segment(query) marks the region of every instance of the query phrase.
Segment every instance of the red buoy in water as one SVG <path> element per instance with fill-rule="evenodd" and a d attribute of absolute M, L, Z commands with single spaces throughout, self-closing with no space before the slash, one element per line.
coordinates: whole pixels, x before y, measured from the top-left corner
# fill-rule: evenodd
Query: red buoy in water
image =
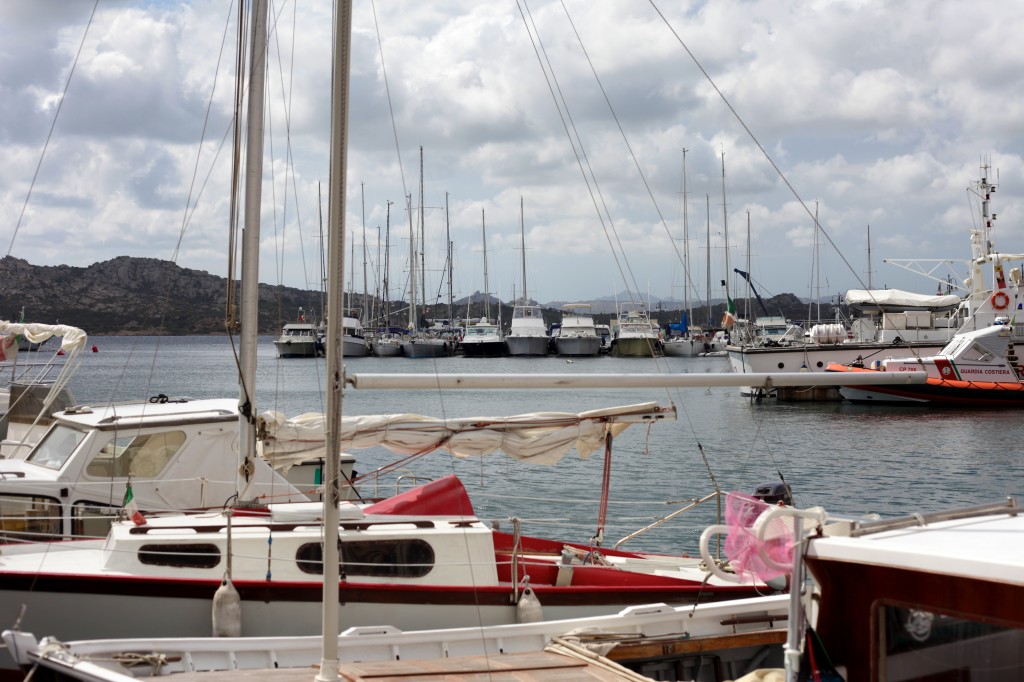
<path fill-rule="evenodd" d="M 98 352 L 98 347 L 94 344 L 93 346 L 92 344 L 91 351 L 94 353 Z"/>

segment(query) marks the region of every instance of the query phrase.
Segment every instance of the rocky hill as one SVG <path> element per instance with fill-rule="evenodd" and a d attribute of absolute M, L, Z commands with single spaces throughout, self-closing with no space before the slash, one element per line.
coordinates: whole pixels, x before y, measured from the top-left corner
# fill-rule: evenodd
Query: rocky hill
<path fill-rule="evenodd" d="M 86 267 L 58 266 L 37 266 L 13 257 L 0 258 L 0 319 L 18 320 L 23 310 L 25 321 L 66 324 L 79 327 L 92 334 L 157 335 L 197 335 L 225 333 L 227 279 L 202 271 L 183 268 L 169 261 L 123 256 Z M 316 318 L 321 305 L 319 292 L 261 284 L 259 292 L 259 332 L 277 334 L 284 322 L 296 319 L 300 308 L 313 312 Z M 797 321 L 807 318 L 808 304 L 791 294 L 781 294 L 764 301 L 769 313 Z M 456 303 L 453 318 L 478 318 L 484 314 L 483 296 L 476 294 Z M 721 320 L 724 304 L 712 304 L 710 319 L 706 308 L 695 309 L 692 324 Z M 679 320 L 680 312 L 662 304 L 650 313 L 662 325 Z M 492 297 L 490 307 L 491 318 L 500 314 L 505 327 L 510 323 L 511 307 Z M 544 304 L 544 321 L 549 324 L 561 320 L 560 305 Z M 448 318 L 447 305 L 428 305 L 424 318 Z M 406 325 L 403 302 L 393 302 L 392 325 Z M 595 320 L 605 324 L 613 314 L 595 309 Z M 822 319 L 832 318 L 832 305 L 821 304 Z M 741 316 L 747 308 L 746 300 L 735 300 Z M 356 294 L 349 304 L 361 307 L 361 296 Z M 756 301 L 750 301 L 750 311 L 761 313 Z"/>
<path fill-rule="evenodd" d="M 183 268 L 169 261 L 124 256 L 86 267 L 58 266 L 34 266 L 23 260 L 11 257 L 0 258 L 0 319 L 18 320 L 23 310 L 26 322 L 59 323 L 80 327 L 90 334 L 189 335 L 225 333 L 227 279 L 202 271 Z M 261 284 L 259 295 L 260 333 L 278 332 L 282 321 L 295 318 L 299 309 L 320 310 L 319 292 Z"/>

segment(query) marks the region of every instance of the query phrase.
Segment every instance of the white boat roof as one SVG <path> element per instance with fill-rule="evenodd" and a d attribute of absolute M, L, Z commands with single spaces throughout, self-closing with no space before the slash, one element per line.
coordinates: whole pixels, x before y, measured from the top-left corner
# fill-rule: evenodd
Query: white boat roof
<path fill-rule="evenodd" d="M 848 290 L 845 296 L 845 303 L 851 306 L 865 308 L 885 308 L 902 310 L 913 309 L 942 310 L 957 308 L 961 301 L 960 297 L 954 294 L 948 295 L 930 295 L 918 294 L 895 289 L 885 289 L 881 290 Z"/>
<path fill-rule="evenodd" d="M 980 579 L 1024 587 L 1024 515 L 994 512 L 944 520 L 928 521 L 927 515 L 917 517 L 927 522 L 922 525 L 915 519 L 907 519 L 904 527 L 865 533 L 856 537 L 825 537 L 811 540 L 807 554 L 808 558 L 899 568 L 940 575 Z M 878 525 L 897 523 L 893 521 L 881 521 Z M 1003 509 L 1021 511 L 1006 505 Z M 872 524 L 864 524 L 866 530 Z"/>
<path fill-rule="evenodd" d="M 146 424 L 145 425 L 203 422 L 235 421 L 239 417 L 237 399 L 207 399 L 197 400 L 185 398 L 170 398 L 165 402 L 157 401 L 153 402 L 147 401 L 96 406 L 83 405 L 75 406 L 54 414 L 54 419 L 60 423 L 81 428 L 110 428 Z"/>

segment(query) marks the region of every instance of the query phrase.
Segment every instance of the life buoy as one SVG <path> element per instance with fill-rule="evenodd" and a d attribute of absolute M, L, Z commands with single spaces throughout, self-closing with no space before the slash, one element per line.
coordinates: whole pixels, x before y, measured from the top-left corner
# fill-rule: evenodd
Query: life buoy
<path fill-rule="evenodd" d="M 1009 304 L 1009 297 L 1004 291 L 997 291 L 992 295 L 991 300 L 992 306 L 997 310 L 1003 310 L 1007 308 Z"/>

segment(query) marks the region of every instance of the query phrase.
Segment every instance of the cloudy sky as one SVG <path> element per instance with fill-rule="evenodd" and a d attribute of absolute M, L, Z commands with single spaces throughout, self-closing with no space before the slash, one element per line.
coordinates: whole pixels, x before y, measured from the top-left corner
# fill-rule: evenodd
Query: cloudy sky
<path fill-rule="evenodd" d="M 688 251 L 691 298 L 704 299 L 711 262 L 712 297 L 720 298 L 726 265 L 750 270 L 761 294 L 831 295 L 869 284 L 933 293 L 937 283 L 884 263 L 884 259 L 966 259 L 979 208 L 969 189 L 989 163 L 988 177 L 999 179 L 993 240 L 1002 251 L 1023 252 L 1024 3 L 929 0 L 716 0 L 712 2 L 613 0 L 455 1 L 355 0 L 347 252 L 355 248 L 354 289 L 367 287 L 379 287 L 390 204 L 391 288 L 397 298 L 407 281 L 410 219 L 419 225 L 421 147 L 428 298 L 444 291 L 446 201 L 457 298 L 485 288 L 483 230 L 486 223 L 487 288 L 505 300 L 521 293 L 520 204 L 524 214 L 528 294 L 541 302 L 577 300 L 626 292 L 634 298 L 684 296 L 684 260 Z M 121 255 L 174 259 L 180 266 L 227 274 L 230 144 L 236 10 L 230 1 L 143 1 L 86 0 L 8 0 L 0 4 L 0 239 L 5 253 L 36 264 L 85 266 Z M 260 281 L 316 289 L 320 278 L 319 187 L 327 182 L 332 3 L 327 0 L 273 0 Z M 688 240 L 684 240 L 683 149 L 685 153 Z M 958 265 L 935 270 L 940 276 L 966 272 Z M 823 228 L 815 240 L 814 213 Z"/>

